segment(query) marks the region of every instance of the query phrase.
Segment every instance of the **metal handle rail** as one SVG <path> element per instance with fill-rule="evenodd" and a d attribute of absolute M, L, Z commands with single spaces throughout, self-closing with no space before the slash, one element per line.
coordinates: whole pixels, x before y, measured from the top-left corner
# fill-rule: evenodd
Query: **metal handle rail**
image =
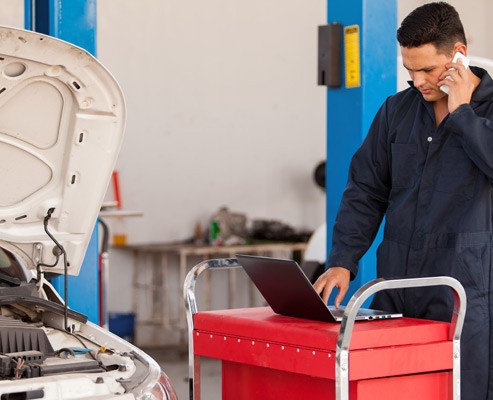
<path fill-rule="evenodd" d="M 336 349 L 336 400 L 349 400 L 349 347 L 356 316 L 363 303 L 371 296 L 377 292 L 385 290 L 437 286 L 448 286 L 452 288 L 454 292 L 454 306 L 449 333 L 449 338 L 453 343 L 453 400 L 460 400 L 460 338 L 465 316 L 466 304 L 466 295 L 463 287 L 456 279 L 444 276 L 434 277 L 403 279 L 387 280 L 380 278 L 367 283 L 360 288 L 351 298 L 345 310 L 339 333 Z"/>
<path fill-rule="evenodd" d="M 363 303 L 371 296 L 377 292 L 383 290 L 446 285 L 454 289 L 454 307 L 449 334 L 449 338 L 453 343 L 453 400 L 460 400 L 460 338 L 465 316 L 466 302 L 466 296 L 463 287 L 456 279 L 448 277 L 431 277 L 429 278 L 399 279 L 393 280 L 376 279 L 362 286 L 353 296 L 346 307 L 339 333 L 336 349 L 336 400 L 349 400 L 349 347 L 356 316 Z M 193 342 L 193 333 L 194 329 L 193 316 L 198 312 L 195 294 L 195 285 L 200 274 L 209 269 L 227 269 L 241 267 L 236 259 L 216 259 L 204 261 L 196 265 L 187 275 L 184 282 L 184 293 L 188 330 L 189 374 L 189 400 L 200 400 L 200 376 L 194 353 Z"/>
<path fill-rule="evenodd" d="M 200 389 L 199 370 L 195 371 L 198 366 L 195 359 L 193 345 L 193 329 L 194 331 L 193 315 L 197 313 L 197 305 L 195 295 L 195 286 L 199 275 L 206 270 L 211 269 L 225 269 L 241 267 L 241 266 L 236 259 L 216 259 L 212 260 L 207 260 L 200 263 L 193 267 L 186 277 L 184 283 L 184 294 L 188 331 L 189 374 L 189 400 L 200 400 Z"/>

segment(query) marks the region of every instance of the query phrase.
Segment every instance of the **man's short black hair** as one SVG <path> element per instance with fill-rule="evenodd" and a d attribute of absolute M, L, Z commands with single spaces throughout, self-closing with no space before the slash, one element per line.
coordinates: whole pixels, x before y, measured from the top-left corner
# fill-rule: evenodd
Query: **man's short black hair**
<path fill-rule="evenodd" d="M 445 2 L 436 2 L 426 4 L 412 11 L 403 21 L 397 32 L 397 39 L 400 45 L 407 48 L 414 47 L 418 47 L 427 44 L 433 44 L 440 53 L 450 54 L 453 50 L 454 45 L 458 42 L 467 45 L 464 29 L 460 19 L 459 15 L 453 6 Z"/>

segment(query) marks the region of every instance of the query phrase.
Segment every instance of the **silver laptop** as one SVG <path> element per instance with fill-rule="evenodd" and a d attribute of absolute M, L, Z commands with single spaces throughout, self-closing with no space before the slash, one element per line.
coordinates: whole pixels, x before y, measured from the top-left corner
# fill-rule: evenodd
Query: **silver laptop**
<path fill-rule="evenodd" d="M 325 322 L 341 322 L 344 312 L 344 308 L 328 307 L 314 288 L 298 264 L 292 260 L 281 259 L 237 254 L 236 258 L 274 312 L 283 315 Z M 403 317 L 398 313 L 390 313 L 378 310 L 360 309 L 355 320 L 376 320 Z"/>

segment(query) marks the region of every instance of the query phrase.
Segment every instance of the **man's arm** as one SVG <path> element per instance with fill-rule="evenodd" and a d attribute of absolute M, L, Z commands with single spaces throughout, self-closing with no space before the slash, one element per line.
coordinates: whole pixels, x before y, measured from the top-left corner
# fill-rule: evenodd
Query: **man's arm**
<path fill-rule="evenodd" d="M 390 179 L 387 138 L 387 107 L 386 102 L 378 112 L 363 143 L 353 157 L 350 166 L 348 180 L 340 205 L 334 227 L 331 252 L 328 258 L 329 269 L 318 279 L 314 286 L 321 295 L 326 302 L 333 289 L 337 288 L 339 292 L 334 305 L 339 306 L 347 291 L 350 279 L 358 273 L 358 262 L 373 242 L 387 207 L 390 188 Z"/>

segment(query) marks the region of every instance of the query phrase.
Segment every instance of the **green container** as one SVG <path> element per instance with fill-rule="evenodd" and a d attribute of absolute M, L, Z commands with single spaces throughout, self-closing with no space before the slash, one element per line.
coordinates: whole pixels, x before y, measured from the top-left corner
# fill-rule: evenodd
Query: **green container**
<path fill-rule="evenodd" d="M 209 235 L 209 241 L 211 245 L 217 244 L 218 239 L 219 241 L 220 228 L 219 224 L 215 219 L 211 220 Z"/>

